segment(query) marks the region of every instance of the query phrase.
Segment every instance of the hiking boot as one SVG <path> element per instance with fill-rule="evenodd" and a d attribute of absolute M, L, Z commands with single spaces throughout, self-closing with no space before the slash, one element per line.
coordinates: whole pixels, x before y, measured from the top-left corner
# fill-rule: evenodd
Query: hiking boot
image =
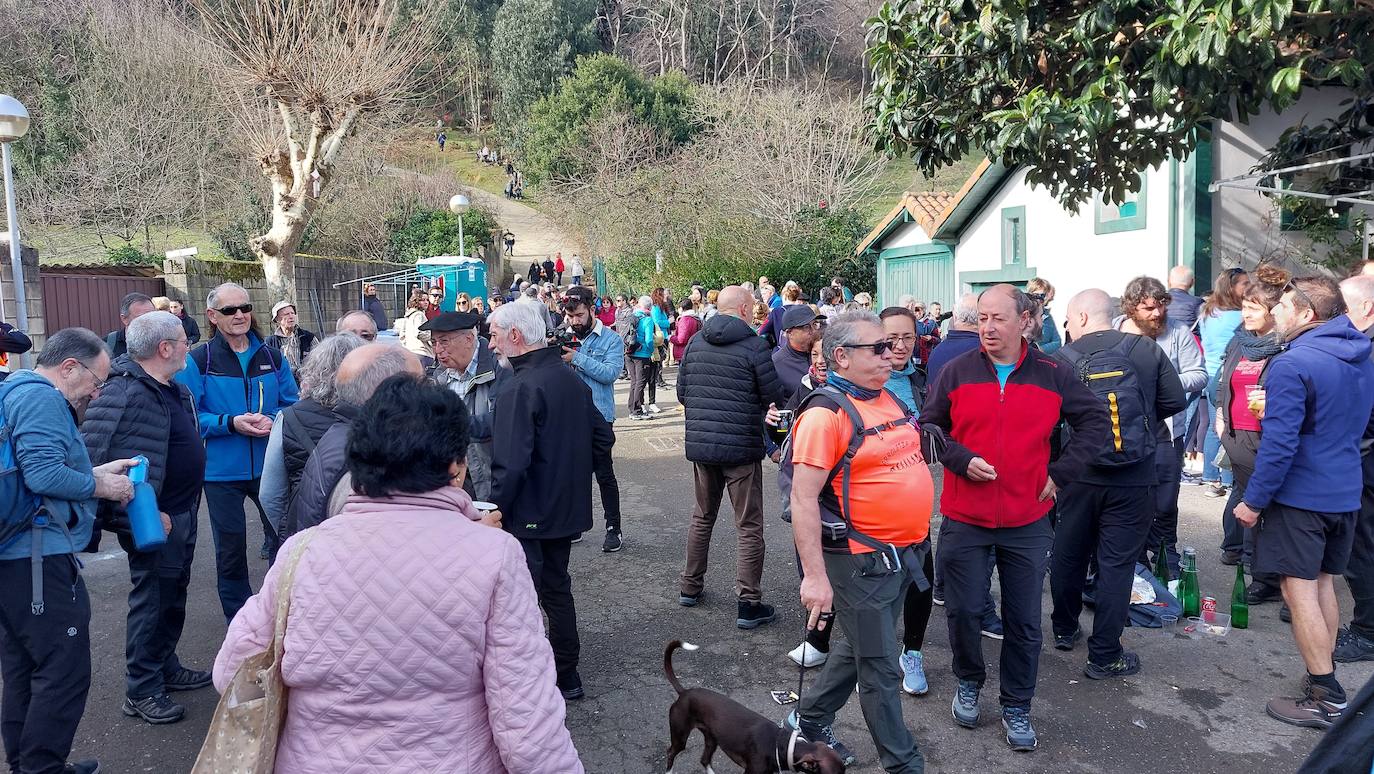
<path fill-rule="evenodd" d="M 981 688 L 974 681 L 959 680 L 955 695 L 951 704 L 952 716 L 957 724 L 966 728 L 975 728 L 979 720 L 980 714 L 978 703 Z"/>
<path fill-rule="evenodd" d="M 1222 552 L 1221 563 L 1227 566 L 1235 566 L 1242 563 L 1244 556 L 1242 551 L 1226 550 Z"/>
<path fill-rule="evenodd" d="M 828 652 L 819 650 L 806 641 L 787 653 L 788 658 L 802 668 L 811 668 L 823 665 L 828 659 Z"/>
<path fill-rule="evenodd" d="M 1261 581 L 1252 581 L 1247 587 L 1245 592 L 1247 604 L 1252 605 L 1256 605 L 1282 598 L 1282 593 L 1280 589 L 1276 587 Z"/>
<path fill-rule="evenodd" d="M 608 528 L 603 541 L 602 552 L 609 553 L 619 552 L 623 546 L 621 535 L 619 529 Z"/>
<path fill-rule="evenodd" d="M 1002 712 L 1002 725 L 1006 734 L 1006 740 L 1009 746 L 1015 751 L 1034 751 L 1038 745 L 1038 739 L 1035 731 L 1031 723 L 1029 709 L 1017 707 L 1003 707 Z"/>
<path fill-rule="evenodd" d="M 782 723 L 783 728 L 799 731 L 808 742 L 824 744 L 829 747 L 839 756 L 846 767 L 854 765 L 857 761 L 857 757 L 841 742 L 834 735 L 832 726 L 828 725 L 822 726 L 804 721 L 799 718 L 798 712 L 793 710 Z"/>
<path fill-rule="evenodd" d="M 183 719 L 186 709 L 173 701 L 164 693 L 136 700 L 127 697 L 122 709 L 124 714 L 131 717 L 139 717 L 151 724 L 158 725 L 175 723 Z"/>
<path fill-rule="evenodd" d="M 101 767 L 98 760 L 91 759 L 74 763 L 67 763 L 63 769 L 63 774 L 99 774 Z"/>
<path fill-rule="evenodd" d="M 1136 674 L 1140 671 L 1141 662 L 1137 654 L 1124 650 L 1119 658 L 1110 664 L 1104 666 L 1089 662 L 1083 673 L 1089 678 L 1096 680 L 1107 679 L 1115 677 L 1123 677 Z"/>
<path fill-rule="evenodd" d="M 1346 707 L 1344 696 L 1340 702 L 1331 701 L 1330 693 L 1326 688 L 1308 683 L 1305 697 L 1299 698 L 1279 698 L 1269 701 L 1266 707 L 1267 714 L 1279 721 L 1306 728 L 1328 729 L 1341 717 Z"/>
<path fill-rule="evenodd" d="M 1281 607 L 1279 611 L 1279 617 L 1282 622 L 1292 624 L 1292 618 L 1291 611 L 1286 601 Z"/>
<path fill-rule="evenodd" d="M 171 692 L 196 690 L 210 686 L 212 682 L 212 675 L 211 671 L 195 670 L 182 667 L 170 677 L 164 677 L 164 690 L 169 693 Z"/>
<path fill-rule="evenodd" d="M 1069 635 L 1060 635 L 1056 634 L 1054 637 L 1054 649 L 1062 651 L 1072 651 L 1076 643 L 1083 639 L 1083 635 L 1081 627 L 1075 629 L 1073 633 Z"/>
<path fill-rule="evenodd" d="M 997 640 L 1004 640 L 1004 633 L 1002 621 L 994 612 L 989 612 L 984 618 L 981 625 L 981 632 L 982 636 Z"/>
<path fill-rule="evenodd" d="M 919 651 L 907 650 L 899 658 L 900 665 L 903 673 L 903 677 L 901 685 L 903 691 L 911 695 L 925 695 L 928 691 L 928 683 L 923 666 L 923 654 Z"/>
<path fill-rule="evenodd" d="M 698 591 L 697 593 L 691 594 L 684 592 L 680 592 L 679 601 L 680 605 L 686 607 L 695 607 L 700 601 L 704 592 Z"/>
<path fill-rule="evenodd" d="M 773 622 L 776 618 L 776 612 L 773 606 L 765 604 L 759 601 L 751 601 L 740 599 L 738 605 L 737 628 L 749 630 Z"/>
<path fill-rule="evenodd" d="M 1374 641 L 1350 629 L 1339 630 L 1333 656 L 1335 662 L 1348 663 L 1363 661 L 1374 661 Z"/>

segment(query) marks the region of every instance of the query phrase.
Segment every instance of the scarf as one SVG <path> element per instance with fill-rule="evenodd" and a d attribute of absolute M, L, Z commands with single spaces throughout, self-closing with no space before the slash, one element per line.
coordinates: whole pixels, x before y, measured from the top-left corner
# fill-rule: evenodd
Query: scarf
<path fill-rule="evenodd" d="M 854 399 L 866 401 L 875 399 L 881 393 L 881 389 L 875 390 L 863 388 L 851 382 L 832 370 L 827 377 L 826 384 L 834 387 Z"/>
<path fill-rule="evenodd" d="M 1262 361 L 1274 356 L 1283 350 L 1284 346 L 1274 331 L 1264 335 L 1257 335 L 1242 328 L 1236 335 L 1242 357 L 1253 362 Z"/>
<path fill-rule="evenodd" d="M 913 393 L 910 377 L 916 370 L 914 358 L 904 369 L 891 371 L 887 385 L 887 389 L 891 390 L 910 411 L 919 412 L 919 406 L 917 402 L 917 396 Z"/>

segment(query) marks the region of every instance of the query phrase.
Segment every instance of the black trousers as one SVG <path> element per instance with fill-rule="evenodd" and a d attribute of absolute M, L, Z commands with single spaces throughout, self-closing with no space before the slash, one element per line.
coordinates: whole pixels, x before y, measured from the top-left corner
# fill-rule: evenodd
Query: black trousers
<path fill-rule="evenodd" d="M 656 403 L 656 397 L 657 385 L 655 379 L 655 368 L 657 364 L 650 360 L 639 358 L 630 358 L 627 362 L 631 381 L 631 385 L 628 397 L 628 408 L 632 414 L 642 413 L 645 403 L 644 395 L 647 387 L 649 403 Z"/>
<path fill-rule="evenodd" d="M 1168 565 L 1171 571 L 1171 577 L 1179 578 L 1178 523 L 1178 503 L 1185 450 L 1185 436 L 1168 443 L 1161 442 L 1157 445 L 1155 462 L 1156 482 L 1154 489 L 1154 514 L 1139 557 L 1140 562 L 1152 567 L 1152 556 L 1158 552 L 1161 543 L 1165 544 Z"/>
<path fill-rule="evenodd" d="M 520 539 L 541 606 L 548 619 L 549 639 L 554 656 L 558 686 L 563 689 L 580 686 L 581 682 L 577 670 L 580 652 L 580 643 L 571 580 L 568 570 L 572 537 L 555 539 Z"/>
<path fill-rule="evenodd" d="M 1055 532 L 1050 581 L 1053 608 L 1051 618 L 1054 634 L 1062 636 L 1071 635 L 1079 626 L 1079 618 L 1083 605 L 1082 597 L 1089 561 L 1095 554 L 1097 566 L 1094 596 L 1093 630 L 1088 642 L 1089 661 L 1100 666 L 1110 665 L 1121 656 L 1120 637 L 1126 622 L 1136 562 L 1152 522 L 1153 511 L 1149 488 L 1095 485 L 1078 482 L 1071 485 L 1058 497 L 1059 525 Z"/>
<path fill-rule="evenodd" d="M 64 769 L 79 722 L 84 712 L 91 679 L 90 630 L 91 607 L 88 594 L 74 555 L 45 556 L 42 566 L 45 610 L 41 616 L 31 612 L 31 564 L 28 558 L 0 561 L 0 669 L 3 673 L 3 698 L 0 707 L 0 729 L 10 770 L 22 774 L 60 774 Z"/>
<path fill-rule="evenodd" d="M 1354 602 L 1353 616 L 1350 627 L 1355 632 L 1374 641 L 1374 487 L 1366 486 L 1363 491 L 1360 510 L 1357 516 L 1354 540 L 1345 574 Z"/>
<path fill-rule="evenodd" d="M 621 528 L 620 496 L 618 483 L 613 466 L 613 460 L 612 453 L 608 450 L 606 454 L 596 456 L 593 461 L 593 471 L 598 485 L 606 523 L 607 529 L 619 532 Z"/>
<path fill-rule="evenodd" d="M 182 668 L 176 652 L 186 618 L 186 603 L 197 534 L 197 519 L 194 511 L 170 515 L 172 526 L 166 542 L 160 549 L 146 552 L 137 550 L 131 536 L 119 534 L 119 542 L 128 555 L 131 583 L 126 632 L 126 696 L 135 700 L 164 693 L 164 679 L 175 675 Z"/>
<path fill-rule="evenodd" d="M 943 577 L 953 668 L 956 677 L 983 685 L 987 677 L 982 651 L 981 623 L 987 600 L 987 556 L 989 548 L 994 549 L 1001 588 L 1001 608 L 1004 630 L 1000 664 L 1001 706 L 1029 708 L 1033 699 L 1042 642 L 1041 621 L 1041 591 L 1054 533 L 1047 516 L 1024 526 L 1012 528 L 981 527 L 945 518 L 942 528 L 940 549 L 936 559 Z"/>

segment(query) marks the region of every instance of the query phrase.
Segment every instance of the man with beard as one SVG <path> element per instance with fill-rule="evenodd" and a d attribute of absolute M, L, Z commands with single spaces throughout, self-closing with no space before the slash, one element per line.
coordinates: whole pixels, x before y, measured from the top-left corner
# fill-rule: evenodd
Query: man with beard
<path fill-rule="evenodd" d="M 1191 403 L 1206 386 L 1207 378 L 1202 352 L 1188 325 L 1168 316 L 1173 297 L 1158 279 L 1141 275 L 1128 283 L 1121 297 L 1122 316 L 1115 318 L 1114 327 L 1126 333 L 1134 333 L 1155 341 L 1177 372 L 1184 391 Z M 1150 554 L 1157 552 L 1161 543 L 1166 545 L 1167 560 L 1172 572 L 1177 574 L 1179 562 L 1177 546 L 1178 500 L 1185 448 L 1186 412 L 1179 412 L 1160 425 L 1156 457 L 1155 515 L 1140 561 L 1150 566 Z"/>

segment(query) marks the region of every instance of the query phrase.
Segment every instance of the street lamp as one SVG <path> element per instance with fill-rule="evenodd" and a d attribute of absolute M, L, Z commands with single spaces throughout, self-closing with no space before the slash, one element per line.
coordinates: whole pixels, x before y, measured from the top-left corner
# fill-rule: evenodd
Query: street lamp
<path fill-rule="evenodd" d="M 3 165 L 4 187 L 7 207 L 8 229 L 16 306 L 16 328 L 26 333 L 28 329 L 27 303 L 21 256 L 21 246 L 18 227 L 17 206 L 14 189 L 10 148 L 11 143 L 23 137 L 29 129 L 30 121 L 28 112 L 22 104 L 12 96 L 0 94 L 0 161 Z"/>
<path fill-rule="evenodd" d="M 462 194 L 456 194 L 449 200 L 449 208 L 458 218 L 460 233 L 460 254 L 466 257 L 465 241 L 462 216 L 470 207 L 470 201 L 468 197 Z"/>

